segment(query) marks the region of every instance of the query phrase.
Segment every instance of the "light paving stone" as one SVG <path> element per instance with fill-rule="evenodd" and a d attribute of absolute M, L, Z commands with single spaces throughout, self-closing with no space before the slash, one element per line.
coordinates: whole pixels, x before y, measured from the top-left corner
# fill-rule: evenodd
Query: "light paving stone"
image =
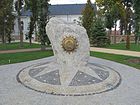
<path fill-rule="evenodd" d="M 122 78 L 122 81 L 120 85 L 115 89 L 111 91 L 106 92 L 99 94 L 92 95 L 86 96 L 77 96 L 79 97 L 71 96 L 58 96 L 46 94 L 43 94 L 27 88 L 17 82 L 16 77 L 17 73 L 19 72 L 21 68 L 24 68 L 28 66 L 43 62 L 44 62 L 45 64 L 46 60 L 51 60 L 55 58 L 44 58 L 46 59 L 42 59 L 28 62 L 16 64 L 1 66 L 0 67 L 0 105 L 140 105 L 140 71 L 134 68 L 124 65 L 110 61 L 97 58 L 90 58 L 89 62 L 94 62 L 98 64 L 105 65 L 111 65 L 111 67 L 115 69 L 118 73 L 119 72 Z"/>

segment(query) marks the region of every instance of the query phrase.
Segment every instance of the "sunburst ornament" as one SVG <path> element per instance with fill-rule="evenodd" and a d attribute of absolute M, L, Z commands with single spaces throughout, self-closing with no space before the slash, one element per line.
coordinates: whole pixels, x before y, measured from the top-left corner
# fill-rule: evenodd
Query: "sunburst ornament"
<path fill-rule="evenodd" d="M 71 53 L 72 53 L 76 50 L 78 46 L 78 42 L 76 38 L 72 36 L 66 36 L 62 41 L 62 47 L 64 50 L 65 51 L 70 54 Z"/>

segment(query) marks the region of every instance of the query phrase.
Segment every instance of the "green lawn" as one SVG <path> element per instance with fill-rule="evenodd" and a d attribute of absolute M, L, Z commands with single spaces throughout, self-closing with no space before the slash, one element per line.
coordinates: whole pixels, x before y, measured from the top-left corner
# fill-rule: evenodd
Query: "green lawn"
<path fill-rule="evenodd" d="M 121 55 L 111 54 L 96 52 L 91 52 L 91 56 L 92 56 L 105 59 L 113 61 L 127 65 L 134 67 L 138 69 L 140 69 L 140 63 L 131 63 L 127 60 L 134 59 L 136 59 L 134 58 L 139 59 L 140 59 L 140 58 L 136 57 L 128 56 Z"/>
<path fill-rule="evenodd" d="M 7 54 L 0 54 L 0 65 L 9 64 L 15 63 L 29 61 L 38 59 L 47 57 L 52 56 L 53 56 L 53 52 L 51 51 L 37 51 L 35 52 L 25 52 L 21 53 Z M 96 52 L 91 52 L 91 56 L 92 56 L 105 59 L 117 62 L 128 65 L 134 67 L 138 69 L 140 69 L 140 63 L 132 63 L 128 62 L 128 60 L 137 58 L 135 57 L 127 56 L 119 55 L 111 54 Z M 138 59 L 140 59 L 139 57 Z M 10 59 L 10 63 L 9 62 Z"/>
<path fill-rule="evenodd" d="M 127 50 L 126 48 L 126 44 L 124 43 L 121 43 L 117 44 L 112 44 L 108 46 L 107 47 L 107 48 L 114 49 Z M 138 45 L 137 45 L 133 43 L 131 43 L 131 46 L 130 51 L 140 51 L 140 44 Z"/>
<path fill-rule="evenodd" d="M 26 52 L 18 53 L 4 54 L 0 54 L 0 65 L 9 64 L 23 62 L 28 61 L 34 60 L 42 58 L 48 57 L 53 55 L 53 52 L 51 51 L 37 51 L 35 52 Z M 10 59 L 10 63 L 9 62 Z"/>
<path fill-rule="evenodd" d="M 23 46 L 21 49 L 20 44 L 18 41 L 17 43 L 5 44 L 0 44 L 0 50 L 9 50 L 22 49 L 35 48 L 40 48 L 40 45 L 38 44 L 34 44 L 30 45 L 29 43 L 25 43 L 24 41 Z"/>

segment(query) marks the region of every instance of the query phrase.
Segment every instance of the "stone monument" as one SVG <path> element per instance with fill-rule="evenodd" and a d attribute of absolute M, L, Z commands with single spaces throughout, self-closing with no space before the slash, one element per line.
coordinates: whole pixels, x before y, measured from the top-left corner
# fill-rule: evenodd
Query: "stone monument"
<path fill-rule="evenodd" d="M 44 63 L 33 65 L 26 68 L 20 71 L 18 75 L 18 80 L 24 85 L 29 88 L 40 92 L 57 95 L 68 96 L 73 96 L 88 95 L 97 94 L 111 90 L 117 87 L 120 83 L 120 75 L 116 71 L 109 67 L 103 65 L 97 64 L 95 63 L 97 62 L 91 62 L 92 57 L 90 57 L 90 46 L 88 36 L 85 29 L 81 26 L 74 24 L 67 23 L 64 21 L 60 19 L 56 18 L 52 18 L 46 27 L 46 31 L 49 38 L 52 44 L 52 48 L 54 53 L 54 57 Z"/>

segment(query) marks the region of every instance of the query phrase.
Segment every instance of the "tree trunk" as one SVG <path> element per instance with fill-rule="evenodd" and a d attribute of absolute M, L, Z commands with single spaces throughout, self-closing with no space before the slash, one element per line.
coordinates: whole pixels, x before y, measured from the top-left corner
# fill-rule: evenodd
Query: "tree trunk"
<path fill-rule="evenodd" d="M 44 51 L 46 50 L 46 46 L 43 36 L 41 36 L 41 50 Z"/>
<path fill-rule="evenodd" d="M 116 30 L 117 26 L 116 21 L 115 23 L 115 29 L 114 33 L 115 31 L 114 36 L 114 44 L 116 44 L 116 34 L 117 28 Z"/>
<path fill-rule="evenodd" d="M 29 38 L 29 42 L 31 46 L 32 43 L 32 38 Z"/>
<path fill-rule="evenodd" d="M 126 49 L 130 49 L 130 35 L 127 35 L 126 40 Z"/>
<path fill-rule="evenodd" d="M 127 32 L 127 34 L 126 45 L 126 49 L 130 49 L 130 41 L 131 29 L 131 24 L 129 24 Z"/>
<path fill-rule="evenodd" d="M 111 42 L 111 36 L 112 30 L 110 28 L 108 34 L 108 38 Z"/>
<path fill-rule="evenodd" d="M 3 33 L 2 38 L 2 42 L 4 45 L 6 41 L 5 40 L 5 20 L 4 22 Z"/>
<path fill-rule="evenodd" d="M 41 50 L 44 51 L 46 50 L 46 45 L 41 45 Z"/>
<path fill-rule="evenodd" d="M 123 35 L 124 28 L 124 24 L 122 23 L 124 23 L 122 19 L 121 18 L 120 25 L 120 35 Z"/>
<path fill-rule="evenodd" d="M 37 30 L 37 25 L 35 21 L 35 41 L 38 41 Z"/>
<path fill-rule="evenodd" d="M 138 44 L 139 46 L 140 36 L 137 36 L 136 42 L 137 46 Z"/>
<path fill-rule="evenodd" d="M 8 40 L 9 45 L 11 42 L 11 40 Z"/>
<path fill-rule="evenodd" d="M 11 35 L 9 34 L 7 38 L 8 38 L 8 42 L 10 45 L 11 41 Z"/>
<path fill-rule="evenodd" d="M 19 15 L 18 18 L 18 25 L 20 37 L 20 47 L 23 47 L 23 34 L 21 26 L 21 19 Z"/>
<path fill-rule="evenodd" d="M 17 9 L 18 17 L 18 26 L 20 37 L 20 47 L 23 47 L 23 34 L 21 24 L 21 11 L 19 10 L 21 10 L 20 6 L 22 5 L 20 3 L 22 2 L 20 0 L 16 1 L 18 2 L 18 9 L 17 7 L 18 11 Z"/>
<path fill-rule="evenodd" d="M 3 33 L 2 38 L 2 43 L 5 44 L 5 38 Z"/>

